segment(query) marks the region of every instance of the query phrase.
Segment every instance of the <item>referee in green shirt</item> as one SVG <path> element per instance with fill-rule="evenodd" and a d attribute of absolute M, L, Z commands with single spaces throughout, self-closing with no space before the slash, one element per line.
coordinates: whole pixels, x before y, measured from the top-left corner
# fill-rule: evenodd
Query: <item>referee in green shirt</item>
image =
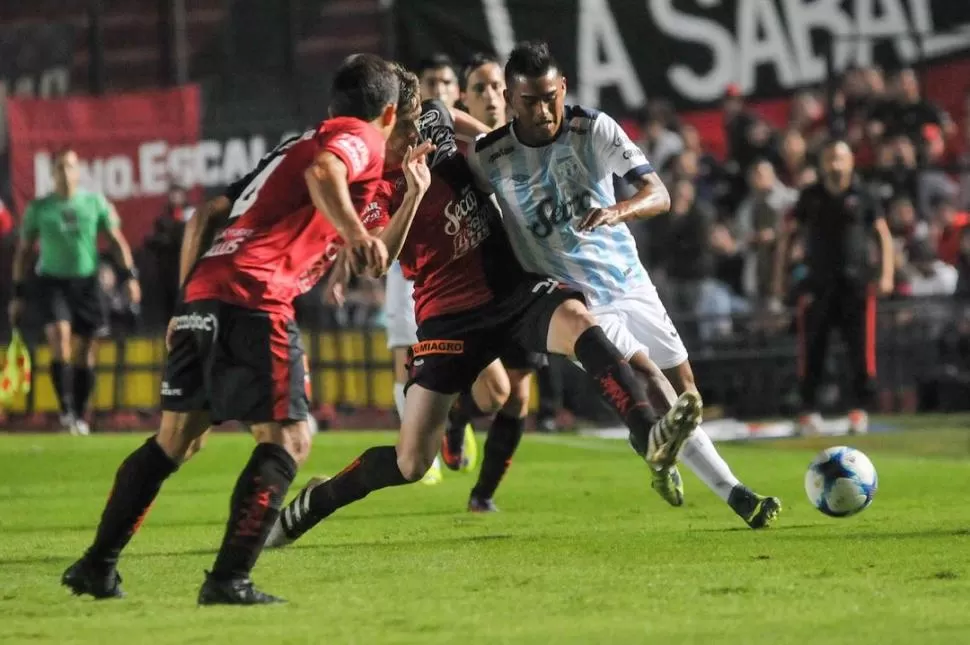
<path fill-rule="evenodd" d="M 15 252 L 12 271 L 14 292 L 9 308 L 10 324 L 15 327 L 24 310 L 27 298 L 34 302 L 42 316 L 46 338 L 52 353 L 50 372 L 61 410 L 61 426 L 73 434 L 88 434 L 89 428 L 83 417 L 94 386 L 96 339 L 106 331 L 106 318 L 98 277 L 98 233 L 106 233 L 125 273 L 125 283 L 131 302 L 139 303 L 141 295 L 130 247 L 121 232 L 116 211 L 102 195 L 79 190 L 79 163 L 77 153 L 65 148 L 56 154 L 54 168 L 54 192 L 31 202 L 25 211 Z M 36 288 L 28 290 L 25 281 L 29 253 L 35 242 L 39 242 Z"/>

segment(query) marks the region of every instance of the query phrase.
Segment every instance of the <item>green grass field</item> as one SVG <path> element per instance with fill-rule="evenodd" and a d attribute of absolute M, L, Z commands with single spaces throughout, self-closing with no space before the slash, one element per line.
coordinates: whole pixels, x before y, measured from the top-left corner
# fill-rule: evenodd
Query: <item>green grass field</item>
<path fill-rule="evenodd" d="M 0 643 L 258 643 L 530 643 L 879 644 L 970 643 L 970 434 L 966 417 L 910 422 L 928 429 L 864 437 L 850 443 L 868 452 L 879 471 L 881 487 L 871 508 L 857 518 L 830 520 L 809 506 L 802 488 L 804 470 L 816 450 L 841 441 L 816 439 L 720 446 L 739 476 L 757 490 L 782 496 L 786 509 L 775 529 L 753 533 L 686 470 L 687 506 L 672 510 L 650 491 L 645 469 L 620 441 L 528 435 L 496 500 L 504 512 L 483 518 L 463 511 L 472 476 L 449 473 L 440 487 L 417 485 L 378 493 L 333 517 L 290 549 L 264 553 L 253 577 L 262 588 L 290 599 L 287 606 L 248 608 L 196 608 L 195 601 L 203 570 L 211 565 L 227 516 L 229 491 L 253 444 L 246 435 L 215 435 L 203 453 L 170 480 L 121 564 L 127 600 L 99 602 L 71 597 L 59 584 L 60 573 L 88 543 L 117 464 L 144 436 L 0 436 Z M 393 441 L 389 433 L 318 434 L 309 466 L 299 475 L 297 486 L 314 472 L 333 473 L 371 443 Z"/>

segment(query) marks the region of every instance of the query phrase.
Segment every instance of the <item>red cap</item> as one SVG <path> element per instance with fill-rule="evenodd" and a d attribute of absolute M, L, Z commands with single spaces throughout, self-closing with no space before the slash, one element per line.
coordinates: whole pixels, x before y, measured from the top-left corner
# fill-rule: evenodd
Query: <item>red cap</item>
<path fill-rule="evenodd" d="M 741 87 L 736 83 L 730 83 L 725 89 L 725 97 L 733 98 L 742 97 L 742 92 Z"/>
<path fill-rule="evenodd" d="M 922 131 L 923 138 L 928 141 L 935 142 L 942 139 L 942 130 L 938 125 L 930 123 L 923 126 Z"/>

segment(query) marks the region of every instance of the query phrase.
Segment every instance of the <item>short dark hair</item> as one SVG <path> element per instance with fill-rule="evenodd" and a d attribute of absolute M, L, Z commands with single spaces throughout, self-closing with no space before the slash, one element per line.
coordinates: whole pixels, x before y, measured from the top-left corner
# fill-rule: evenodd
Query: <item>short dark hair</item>
<path fill-rule="evenodd" d="M 558 63 L 552 54 L 546 41 L 524 41 L 517 44 L 510 54 L 505 66 L 506 85 L 511 88 L 515 76 L 522 76 L 534 78 L 543 76 L 552 69 L 561 70 Z"/>
<path fill-rule="evenodd" d="M 421 109 L 420 86 L 418 78 L 415 74 L 399 63 L 391 62 L 391 67 L 397 77 L 399 85 L 399 96 L 397 104 L 397 111 L 398 119 L 415 119 L 420 115 Z"/>
<path fill-rule="evenodd" d="M 495 64 L 501 66 L 500 62 L 496 56 L 483 52 L 479 52 L 472 55 L 466 62 L 459 77 L 459 87 L 462 92 L 467 91 L 467 81 L 469 76 L 477 69 L 487 64 Z"/>
<path fill-rule="evenodd" d="M 423 75 L 426 71 L 444 68 L 449 68 L 456 73 L 456 68 L 452 60 L 447 54 L 441 53 L 435 53 L 428 57 L 420 60 L 416 68 L 416 72 L 419 77 Z"/>
<path fill-rule="evenodd" d="M 342 116 L 355 117 L 365 121 L 371 121 L 380 116 L 385 106 L 389 104 L 397 105 L 400 90 L 398 78 L 391 66 L 381 57 L 371 54 L 357 54 L 348 58 L 337 71 L 332 82 L 330 110 L 331 116 Z"/>
<path fill-rule="evenodd" d="M 56 149 L 53 154 L 52 159 L 56 161 L 61 159 L 68 154 L 72 153 L 77 154 L 76 149 L 71 145 L 65 145 Z"/>

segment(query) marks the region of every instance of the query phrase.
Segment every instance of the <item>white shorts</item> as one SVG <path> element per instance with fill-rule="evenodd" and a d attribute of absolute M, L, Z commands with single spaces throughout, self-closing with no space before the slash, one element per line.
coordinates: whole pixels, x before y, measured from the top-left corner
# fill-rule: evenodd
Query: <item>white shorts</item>
<path fill-rule="evenodd" d="M 604 305 L 592 308 L 591 312 L 608 337 L 629 360 L 636 352 L 645 350 L 650 359 L 661 369 L 670 369 L 688 360 L 688 353 L 660 298 L 654 285 L 648 284 L 630 291 L 621 298 Z"/>
<path fill-rule="evenodd" d="M 413 295 L 413 283 L 405 278 L 398 262 L 394 262 L 389 269 L 386 279 L 385 308 L 387 331 L 387 345 L 390 350 L 396 347 L 409 347 L 417 343 L 417 327 L 415 319 Z"/>

